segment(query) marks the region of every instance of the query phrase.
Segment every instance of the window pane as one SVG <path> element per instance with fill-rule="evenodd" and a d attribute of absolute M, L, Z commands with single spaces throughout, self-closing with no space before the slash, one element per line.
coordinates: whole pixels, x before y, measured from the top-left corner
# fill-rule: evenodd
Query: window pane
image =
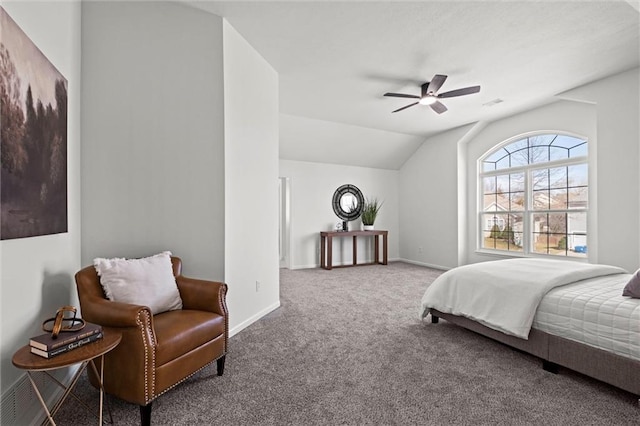
<path fill-rule="evenodd" d="M 576 147 L 583 144 L 585 141 L 582 139 L 571 136 L 565 135 L 557 135 L 552 144 L 552 145 L 562 147 L 573 150 Z M 573 154 L 572 157 L 576 157 Z"/>
<path fill-rule="evenodd" d="M 484 194 L 492 194 L 496 193 L 497 182 L 496 181 L 496 177 L 492 176 L 493 177 L 484 177 L 483 182 Z"/>
<path fill-rule="evenodd" d="M 502 148 L 501 148 L 486 156 L 484 160 L 485 161 L 494 163 L 496 162 L 503 157 L 509 153 Z"/>
<path fill-rule="evenodd" d="M 483 248 L 511 251 L 522 251 L 523 229 L 523 218 L 522 214 L 509 214 L 500 213 L 496 214 L 486 214 L 482 215 L 483 236 L 481 244 Z"/>
<path fill-rule="evenodd" d="M 508 159 L 508 153 L 504 149 L 500 149 L 485 157 L 483 161 L 483 171 L 491 171 L 496 170 L 499 168 L 497 164 L 500 160 L 507 156 Z"/>
<path fill-rule="evenodd" d="M 553 134 L 544 134 L 542 135 L 537 135 L 529 137 L 529 142 L 531 146 L 543 146 L 547 147 L 552 144 L 557 140 L 559 135 Z"/>
<path fill-rule="evenodd" d="M 532 200 L 533 198 L 533 210 L 546 210 L 550 209 L 550 196 L 548 190 L 540 190 L 535 192 L 534 190 Z"/>
<path fill-rule="evenodd" d="M 568 180 L 569 184 L 568 199 L 568 209 L 574 209 L 578 208 L 583 209 L 588 208 L 588 168 L 587 164 L 580 164 L 578 165 L 573 165 L 568 167 Z"/>
<path fill-rule="evenodd" d="M 510 156 L 507 156 L 497 161 L 496 165 L 496 169 L 498 170 L 501 169 L 505 169 L 510 167 Z"/>
<path fill-rule="evenodd" d="M 567 256 L 567 240 L 566 236 L 567 222 L 567 217 L 566 213 L 549 213 L 547 214 L 534 214 L 532 224 L 533 246 L 532 248 L 533 252 L 538 253 Z"/>
<path fill-rule="evenodd" d="M 568 229 L 568 234 L 567 238 L 568 242 L 569 255 L 576 257 L 587 257 L 587 213 L 568 213 L 568 219 L 567 223 Z"/>
<path fill-rule="evenodd" d="M 483 161 L 483 171 L 485 172 L 492 171 L 496 169 L 496 166 L 494 162 Z"/>
<path fill-rule="evenodd" d="M 548 145 L 534 145 L 530 147 L 529 156 L 530 154 L 530 163 L 533 164 L 546 162 L 550 161 L 550 154 L 549 156 L 550 149 Z"/>
<path fill-rule="evenodd" d="M 566 188 L 568 184 L 567 175 L 567 167 L 560 167 L 558 168 L 552 168 L 548 169 L 549 183 L 549 188 Z"/>
<path fill-rule="evenodd" d="M 501 194 L 510 192 L 509 191 L 509 175 L 500 175 L 496 177 L 497 183 L 497 190 L 496 192 Z"/>
<path fill-rule="evenodd" d="M 571 212 L 567 214 L 567 222 L 568 232 L 571 234 L 578 234 L 586 236 L 587 224 L 587 214 L 583 212 Z M 584 242 L 586 245 L 586 240 Z"/>
<path fill-rule="evenodd" d="M 573 158 L 584 156 L 586 157 L 588 154 L 588 143 L 584 143 L 580 145 L 575 147 L 570 150 L 570 157 Z"/>
<path fill-rule="evenodd" d="M 577 165 L 568 166 L 568 178 L 569 186 L 586 186 L 588 183 L 588 164 L 579 164 Z"/>
<path fill-rule="evenodd" d="M 565 159 L 570 158 L 570 150 L 566 148 L 554 146 L 552 145 L 550 148 L 550 161 Z"/>
<path fill-rule="evenodd" d="M 588 189 L 585 185 L 584 187 L 577 187 L 571 188 L 568 192 L 568 209 L 584 209 L 588 208 Z"/>
<path fill-rule="evenodd" d="M 567 209 L 567 189 L 557 189 L 549 191 L 550 201 L 549 201 L 551 209 Z"/>
<path fill-rule="evenodd" d="M 549 187 L 549 173 L 547 169 L 538 169 L 531 171 L 531 175 L 533 190 L 548 189 Z"/>
<path fill-rule="evenodd" d="M 510 174 L 510 191 L 512 192 L 519 191 L 523 191 L 525 190 L 524 183 L 524 173 L 518 173 L 514 174 Z"/>
<path fill-rule="evenodd" d="M 511 163 L 512 167 L 525 166 L 529 164 L 529 160 L 528 149 L 526 145 L 522 148 L 518 148 L 513 150 L 511 156 Z"/>
<path fill-rule="evenodd" d="M 523 192 L 512 192 L 510 195 L 510 210 L 513 211 L 520 211 L 524 210 L 525 193 Z"/>
<path fill-rule="evenodd" d="M 498 210 L 498 206 L 496 196 L 496 194 L 487 194 L 489 195 L 484 195 L 483 200 L 483 211 L 487 212 L 492 211 L 496 211 Z"/>

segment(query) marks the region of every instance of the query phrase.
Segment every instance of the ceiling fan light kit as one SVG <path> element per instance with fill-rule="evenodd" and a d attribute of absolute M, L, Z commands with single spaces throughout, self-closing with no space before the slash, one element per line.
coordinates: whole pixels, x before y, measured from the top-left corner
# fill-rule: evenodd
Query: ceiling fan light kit
<path fill-rule="evenodd" d="M 434 96 L 430 95 L 427 95 L 419 100 L 419 103 L 422 105 L 431 105 L 438 101 L 437 100 Z"/>
<path fill-rule="evenodd" d="M 393 113 L 398 112 L 418 104 L 430 106 L 436 113 L 441 114 L 447 111 L 447 107 L 437 99 L 455 97 L 477 93 L 480 91 L 480 86 L 472 86 L 460 89 L 450 91 L 439 94 L 436 92 L 442 87 L 448 76 L 436 74 L 431 81 L 421 85 L 421 96 L 397 93 L 385 93 L 384 96 L 417 99 L 417 101 L 393 111 Z"/>

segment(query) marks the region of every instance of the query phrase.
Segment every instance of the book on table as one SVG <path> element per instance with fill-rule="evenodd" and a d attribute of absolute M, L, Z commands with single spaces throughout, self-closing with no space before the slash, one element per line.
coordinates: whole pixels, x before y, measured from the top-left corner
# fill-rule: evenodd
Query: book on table
<path fill-rule="evenodd" d="M 102 326 L 97 324 L 86 322 L 86 325 L 80 330 L 73 332 L 66 332 L 60 333 L 56 339 L 51 338 L 51 333 L 46 333 L 31 338 L 28 344 L 32 347 L 46 352 L 50 352 L 58 348 L 67 346 L 72 343 L 100 333 L 102 333 Z"/>
<path fill-rule="evenodd" d="M 92 342 L 101 339 L 103 335 L 102 331 L 101 331 L 87 337 L 71 342 L 63 346 L 59 346 L 55 348 L 48 351 L 42 350 L 32 346 L 30 347 L 31 353 L 38 355 L 45 358 L 51 358 L 58 355 L 68 352 Z"/>

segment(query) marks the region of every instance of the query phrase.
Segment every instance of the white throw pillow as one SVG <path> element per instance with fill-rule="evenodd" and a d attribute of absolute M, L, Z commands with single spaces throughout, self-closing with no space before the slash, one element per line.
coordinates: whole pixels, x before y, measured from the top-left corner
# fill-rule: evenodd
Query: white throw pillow
<path fill-rule="evenodd" d="M 133 259 L 115 258 L 111 259 L 99 258 L 94 259 L 94 266 L 100 278 L 101 284 L 108 299 L 113 301 L 148 306 L 153 314 L 182 308 L 182 303 L 173 272 L 170 256 L 172 252 L 166 251 L 156 255 L 139 259 Z"/>

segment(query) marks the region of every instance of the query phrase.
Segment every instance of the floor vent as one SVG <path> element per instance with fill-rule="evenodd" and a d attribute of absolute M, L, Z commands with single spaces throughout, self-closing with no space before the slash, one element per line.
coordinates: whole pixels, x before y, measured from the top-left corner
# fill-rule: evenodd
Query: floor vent
<path fill-rule="evenodd" d="M 33 424 L 35 419 L 45 420 L 45 414 L 28 378 L 26 373 L 15 384 L 13 387 L 5 392 L 0 403 L 0 425 L 12 425 Z M 32 376 L 41 393 L 44 397 L 46 401 L 50 401 L 55 394 L 59 394 L 62 390 L 45 373 L 39 372 L 35 372 Z M 54 376 L 65 383 L 65 370 L 58 370 Z"/>

